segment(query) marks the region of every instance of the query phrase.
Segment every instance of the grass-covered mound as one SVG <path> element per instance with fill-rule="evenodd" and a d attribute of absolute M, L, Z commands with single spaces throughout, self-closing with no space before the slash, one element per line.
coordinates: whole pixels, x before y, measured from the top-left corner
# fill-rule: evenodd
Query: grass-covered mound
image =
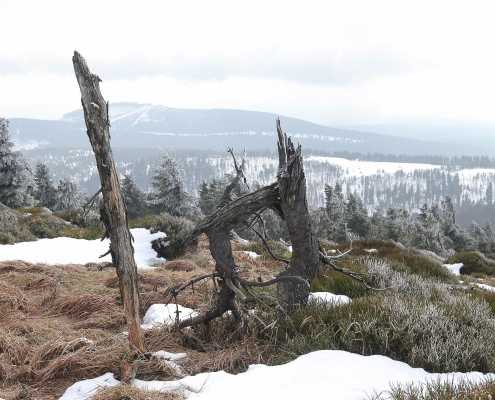
<path fill-rule="evenodd" d="M 0 207 L 0 225 L 3 229 L 0 233 L 0 244 L 11 244 L 24 241 L 29 241 L 46 238 L 67 237 L 92 240 L 101 237 L 103 233 L 103 229 L 101 225 L 96 223 L 90 224 L 84 224 L 80 217 L 81 211 L 70 211 L 58 213 L 54 213 L 45 208 L 26 208 L 14 210 Z M 5 223 L 5 216 L 9 216 L 13 223 Z"/>
<path fill-rule="evenodd" d="M 475 251 L 465 251 L 463 252 L 459 252 L 448 259 L 449 263 L 461 263 L 464 265 L 460 270 L 461 274 L 476 275 L 495 275 L 495 260 L 489 259 L 483 254 L 479 252 Z"/>
<path fill-rule="evenodd" d="M 366 265 L 374 286 L 382 290 L 367 292 L 346 305 L 331 306 L 319 304 L 311 304 L 299 310 L 289 318 L 281 320 L 268 339 L 281 348 L 281 362 L 314 350 L 329 349 L 339 349 L 367 355 L 381 354 L 433 372 L 466 371 L 474 370 L 487 372 L 495 370 L 495 344 L 492 339 L 495 329 L 495 319 L 488 304 L 481 299 L 473 296 L 463 290 L 453 290 L 449 285 L 430 278 L 424 278 L 417 275 L 396 271 L 384 260 L 366 257 L 355 261 Z"/>

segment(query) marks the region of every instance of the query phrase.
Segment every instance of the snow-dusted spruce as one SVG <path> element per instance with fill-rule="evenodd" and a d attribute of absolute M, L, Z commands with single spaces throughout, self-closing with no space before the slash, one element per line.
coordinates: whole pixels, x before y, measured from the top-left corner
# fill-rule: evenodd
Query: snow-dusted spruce
<path fill-rule="evenodd" d="M 45 207 L 52 209 L 55 207 L 56 195 L 56 190 L 53 185 L 49 170 L 45 163 L 40 162 L 36 166 L 34 178 L 35 184 L 35 198 L 38 202 L 38 206 Z"/>
<path fill-rule="evenodd" d="M 142 217 L 146 211 L 146 204 L 145 195 L 137 186 L 129 173 L 123 176 L 122 185 L 122 193 L 127 210 L 128 215 L 129 219 Z"/>
<path fill-rule="evenodd" d="M 33 184 L 30 171 L 27 163 L 20 153 L 13 151 L 13 143 L 10 138 L 7 120 L 0 118 L 0 202 L 9 207 L 15 208 L 19 207 L 32 205 L 32 200 Z"/>
<path fill-rule="evenodd" d="M 167 156 L 163 156 L 161 160 L 160 165 L 156 168 L 152 177 L 152 186 L 154 190 L 150 195 L 148 203 L 152 209 L 159 213 L 165 212 L 173 216 L 182 217 L 193 217 L 197 215 L 198 211 L 192 197 L 185 191 L 182 177 L 175 160 Z"/>
<path fill-rule="evenodd" d="M 137 268 L 134 257 L 131 234 L 129 230 L 126 211 L 119 180 L 110 144 L 110 122 L 108 112 L 108 106 L 101 93 L 99 86 L 100 78 L 90 72 L 85 60 L 78 52 L 74 52 L 73 63 L 75 73 L 81 92 L 81 99 L 88 136 L 92 146 L 96 161 L 101 183 L 101 190 L 103 198 L 103 209 L 105 216 L 104 220 L 107 233 L 111 239 L 110 252 L 119 277 L 120 289 L 129 332 L 129 343 L 132 348 L 144 353 L 144 342 L 139 313 L 139 295 L 137 277 Z M 130 379 L 132 375 L 131 366 L 123 362 L 122 372 L 125 381 Z"/>

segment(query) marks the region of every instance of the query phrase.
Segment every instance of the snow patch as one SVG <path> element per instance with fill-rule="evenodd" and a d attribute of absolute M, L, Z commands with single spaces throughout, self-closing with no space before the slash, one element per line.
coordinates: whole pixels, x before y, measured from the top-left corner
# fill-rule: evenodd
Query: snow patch
<path fill-rule="evenodd" d="M 250 257 L 250 258 L 255 259 L 259 258 L 261 256 L 255 252 L 251 251 L 244 251 L 242 252 Z"/>
<path fill-rule="evenodd" d="M 372 249 L 364 249 L 365 252 L 371 254 L 378 253 L 378 250 L 374 248 L 370 248 Z"/>
<path fill-rule="evenodd" d="M 176 361 L 181 360 L 187 357 L 187 353 L 177 353 L 167 352 L 162 350 L 152 353 L 153 356 L 160 359 L 171 361 Z"/>
<path fill-rule="evenodd" d="M 170 326 L 176 324 L 177 310 L 179 314 L 179 321 L 188 320 L 186 319 L 192 318 L 198 315 L 197 312 L 189 308 L 173 304 L 153 304 L 148 309 L 143 319 L 143 324 L 141 325 L 144 330 L 148 330 L 163 325 Z"/>
<path fill-rule="evenodd" d="M 80 381 L 75 383 L 66 390 L 63 395 L 59 400 L 86 400 L 91 398 L 98 390 L 119 385 L 121 383 L 115 379 L 113 373 L 108 373 L 96 378 L 85 380 Z"/>
<path fill-rule="evenodd" d="M 495 292 L 495 287 L 490 285 L 484 284 L 476 283 L 477 286 L 482 289 L 487 290 L 485 291 Z"/>
<path fill-rule="evenodd" d="M 345 295 L 337 295 L 330 292 L 313 292 L 309 294 L 308 302 L 321 303 L 335 305 L 340 305 L 349 303 L 353 300 L 351 298 Z"/>
<path fill-rule="evenodd" d="M 443 264 L 443 266 L 447 268 L 452 274 L 460 276 L 460 270 L 463 266 L 463 263 L 455 263 L 453 264 Z"/>
<path fill-rule="evenodd" d="M 0 245 L 0 261 L 6 261 L 19 260 L 32 263 L 57 264 L 80 264 L 106 262 L 111 262 L 111 256 L 108 255 L 103 258 L 98 257 L 107 252 L 110 244 L 109 238 L 103 241 L 95 240 L 76 239 L 65 237 L 60 237 L 51 239 L 41 239 L 31 242 L 22 242 L 10 245 Z M 150 267 L 156 263 L 164 260 L 157 257 L 156 253 L 151 246 L 152 241 L 166 236 L 163 232 L 152 233 L 148 230 L 143 228 L 130 229 L 134 240 L 133 247 L 134 245 L 136 265 L 140 268 Z"/>
<path fill-rule="evenodd" d="M 339 166 L 343 170 L 346 176 L 369 176 L 377 174 L 393 174 L 398 171 L 402 171 L 405 173 L 409 173 L 418 170 L 428 170 L 440 168 L 440 166 L 431 164 L 415 163 L 389 162 L 376 162 L 372 161 L 350 160 L 344 158 L 320 156 L 309 156 L 307 161 L 324 163 Z"/>
<path fill-rule="evenodd" d="M 490 378 L 495 378 L 494 374 L 483 374 L 478 372 L 429 373 L 420 368 L 413 368 L 407 364 L 380 355 L 364 356 L 339 350 L 322 350 L 303 355 L 291 362 L 277 366 L 253 365 L 245 372 L 234 375 L 221 371 L 190 376 L 174 381 L 148 381 L 134 380 L 133 385 L 141 389 L 165 392 L 176 391 L 184 392 L 188 400 L 232 400 L 232 393 L 236 393 L 236 400 L 269 399 L 282 398 L 288 400 L 329 398 L 343 400 L 361 400 L 369 397 L 374 393 L 386 393 L 392 384 L 423 384 L 429 382 L 447 382 L 455 384 L 464 381 L 478 383 Z M 106 374 L 102 377 L 77 383 L 68 389 L 61 400 L 86 400 L 90 397 L 71 397 L 75 385 L 94 388 L 95 382 L 108 382 L 108 386 L 116 384 L 112 374 Z"/>

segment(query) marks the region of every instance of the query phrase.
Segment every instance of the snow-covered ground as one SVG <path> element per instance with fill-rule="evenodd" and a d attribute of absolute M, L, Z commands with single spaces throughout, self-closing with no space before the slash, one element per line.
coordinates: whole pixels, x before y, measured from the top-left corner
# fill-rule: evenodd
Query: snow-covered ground
<path fill-rule="evenodd" d="M 479 283 L 475 284 L 480 288 L 486 290 L 486 291 L 495 292 L 495 287 L 490 285 Z"/>
<path fill-rule="evenodd" d="M 189 308 L 174 304 L 153 304 L 148 309 L 143 319 L 142 329 L 148 330 L 161 325 L 165 325 L 169 326 L 175 324 L 177 317 L 177 312 L 179 313 L 178 317 L 180 322 L 181 321 L 197 316 L 197 312 Z"/>
<path fill-rule="evenodd" d="M 323 303 L 334 305 L 346 304 L 351 302 L 351 298 L 345 295 L 338 295 L 328 292 L 313 292 L 309 294 L 308 302 Z"/>
<path fill-rule="evenodd" d="M 460 275 L 460 270 L 463 266 L 463 263 L 456 263 L 452 264 L 443 264 L 443 266 L 447 268 L 452 274 L 456 275 Z"/>
<path fill-rule="evenodd" d="M 366 176 L 378 174 L 393 174 L 398 171 L 402 171 L 406 173 L 418 170 L 435 169 L 440 167 L 439 165 L 416 163 L 394 162 L 379 162 L 371 161 L 351 160 L 337 157 L 317 156 L 309 156 L 306 161 L 324 163 L 338 166 L 342 168 L 346 176 Z"/>
<path fill-rule="evenodd" d="M 234 396 L 236 400 L 273 399 L 298 400 L 302 398 L 311 399 L 363 400 L 377 393 L 386 393 L 392 384 L 419 384 L 438 381 L 456 383 L 462 381 L 480 382 L 487 378 L 494 378 L 495 374 L 487 375 L 478 372 L 441 374 L 429 373 L 422 369 L 412 367 L 407 364 L 380 355 L 364 356 L 339 350 L 321 350 L 304 355 L 289 363 L 276 366 L 252 365 L 246 372 L 234 375 L 221 371 L 190 376 L 176 381 L 148 381 L 134 380 L 133 385 L 142 389 L 155 390 L 165 392 L 176 390 L 182 391 L 189 400 L 231 400 Z M 67 389 L 60 400 L 88 400 L 98 388 L 115 386 L 119 384 L 111 372 L 97 378 L 78 382 Z"/>
<path fill-rule="evenodd" d="M 259 258 L 262 255 L 255 253 L 257 252 L 249 251 L 243 251 L 243 253 L 250 257 L 250 258 L 255 259 Z"/>
<path fill-rule="evenodd" d="M 111 261 L 111 256 L 108 255 L 101 259 L 98 257 L 107 252 L 109 247 L 109 240 L 88 240 L 63 237 L 51 239 L 41 239 L 31 242 L 22 242 L 10 245 L 0 245 L 0 261 L 6 261 L 19 260 L 33 263 L 56 264 L 80 264 L 104 262 Z M 134 239 L 135 259 L 138 267 L 143 268 L 149 267 L 158 262 L 162 261 L 151 247 L 151 241 L 158 238 L 167 236 L 160 232 L 152 234 L 149 230 L 142 228 L 130 229 Z"/>

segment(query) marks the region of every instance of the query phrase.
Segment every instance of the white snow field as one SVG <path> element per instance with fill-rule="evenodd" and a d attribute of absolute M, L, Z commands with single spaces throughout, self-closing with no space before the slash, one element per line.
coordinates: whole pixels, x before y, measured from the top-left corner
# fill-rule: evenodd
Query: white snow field
<path fill-rule="evenodd" d="M 143 318 L 142 328 L 146 330 L 163 325 L 171 326 L 175 324 L 177 316 L 177 310 L 179 313 L 179 321 L 181 321 L 197 316 L 197 312 L 189 308 L 173 304 L 153 304 L 147 310 Z"/>
<path fill-rule="evenodd" d="M 331 304 L 329 305 L 338 305 L 350 303 L 352 301 L 351 298 L 345 295 L 337 295 L 330 292 L 313 292 L 309 294 L 308 302 Z"/>
<path fill-rule="evenodd" d="M 52 239 L 40 239 L 36 241 L 28 242 L 22 242 L 10 245 L 0 245 L 0 261 L 8 261 L 19 260 L 32 263 L 57 264 L 82 264 L 112 261 L 110 254 L 100 259 L 99 256 L 107 252 L 109 247 L 109 239 L 103 240 L 105 241 L 77 239 L 65 237 L 59 237 Z M 143 228 L 130 229 L 134 239 L 135 259 L 138 267 L 143 268 L 150 267 L 157 262 L 164 261 L 164 259 L 158 258 L 156 253 L 151 246 L 151 241 L 166 236 L 163 232 L 152 233 L 148 230 Z"/>
<path fill-rule="evenodd" d="M 317 156 L 309 156 L 306 161 L 324 163 L 339 166 L 344 172 L 346 176 L 368 176 L 378 174 L 393 174 L 398 171 L 402 171 L 406 173 L 418 170 L 426 170 L 440 168 L 439 165 L 416 163 L 394 162 L 377 162 L 373 161 L 351 160 L 337 157 Z"/>
<path fill-rule="evenodd" d="M 133 385 L 142 389 L 166 392 L 178 390 L 184 393 L 188 400 L 231 400 L 234 393 L 235 400 L 274 399 L 297 400 L 303 398 L 316 399 L 363 400 L 374 394 L 383 393 L 389 390 L 391 384 L 419 384 L 435 381 L 457 383 L 461 381 L 480 382 L 488 378 L 495 378 L 494 374 L 484 374 L 477 372 L 461 373 L 457 372 L 440 374 L 427 372 L 419 368 L 413 368 L 407 364 L 380 355 L 366 356 L 335 350 L 322 350 L 303 355 L 291 362 L 277 366 L 253 365 L 245 372 L 234 375 L 221 371 L 190 376 L 176 381 L 148 381 L 134 380 Z M 115 386 L 119 384 L 111 372 L 97 378 L 78 382 L 68 388 L 60 400 L 88 400 L 99 388 Z"/>

